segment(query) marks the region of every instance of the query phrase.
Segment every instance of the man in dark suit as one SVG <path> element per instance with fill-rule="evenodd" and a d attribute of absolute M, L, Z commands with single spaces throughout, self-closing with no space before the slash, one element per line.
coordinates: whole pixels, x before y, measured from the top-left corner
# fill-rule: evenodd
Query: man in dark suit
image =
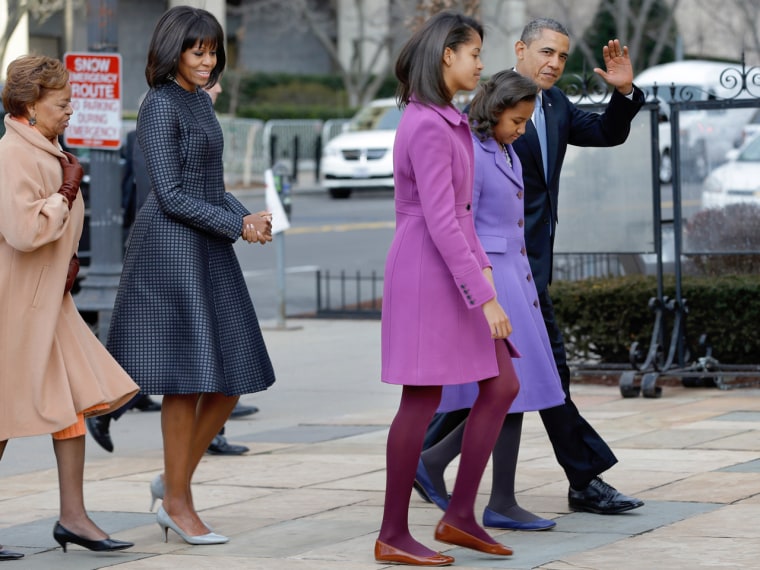
<path fill-rule="evenodd" d="M 570 509 L 603 514 L 615 514 L 641 507 L 644 501 L 622 494 L 598 476 L 618 462 L 607 444 L 579 413 L 570 396 L 570 374 L 562 334 L 556 321 L 548 287 L 551 282 L 560 172 L 568 144 L 581 146 L 608 147 L 622 144 L 628 136 L 631 122 L 644 102 L 644 94 L 633 85 L 633 72 L 627 48 L 621 46 L 618 40 L 611 41 L 602 49 L 606 69 L 593 70 L 615 88 L 604 114 L 584 112 L 573 105 L 555 84 L 561 78 L 570 50 L 569 34 L 565 27 L 552 19 L 540 18 L 527 23 L 515 47 L 517 72 L 534 80 L 541 87 L 532 121 L 528 123 L 525 134 L 512 144 L 522 163 L 525 191 L 525 233 L 526 247 L 553 353 L 566 397 L 565 404 L 539 412 L 559 463 L 564 469 L 570 485 L 568 497 Z M 462 411 L 438 415 L 431 424 L 425 444 L 428 448 L 461 422 Z M 418 474 L 416 487 L 423 497 L 426 490 L 422 481 L 430 483 L 430 479 Z M 543 124 L 545 139 L 541 141 L 536 126 Z"/>
<path fill-rule="evenodd" d="M 522 164 L 525 189 L 525 235 L 527 251 L 551 345 L 566 397 L 565 405 L 543 410 L 540 414 L 558 461 L 565 471 L 570 484 L 569 504 L 572 509 L 607 514 L 623 512 L 642 506 L 644 502 L 621 494 L 598 477 L 618 461 L 607 444 L 579 413 L 569 394 L 570 374 L 562 335 L 556 321 L 548 287 L 551 282 L 560 172 L 568 144 L 583 146 L 607 147 L 622 144 L 629 134 L 631 121 L 644 103 L 644 94 L 633 85 L 633 72 L 627 48 L 621 46 L 618 40 L 611 41 L 602 49 L 606 71 L 598 68 L 593 70 L 615 89 L 603 115 L 585 112 L 575 107 L 555 85 L 563 73 L 570 47 L 569 35 L 564 26 L 551 19 L 539 19 L 531 22 L 525 27 L 515 49 L 517 57 L 516 71 L 534 80 L 541 88 L 540 97 L 545 119 L 548 172 L 544 172 L 542 150 L 536 128 L 531 124 L 524 135 L 513 144 Z"/>

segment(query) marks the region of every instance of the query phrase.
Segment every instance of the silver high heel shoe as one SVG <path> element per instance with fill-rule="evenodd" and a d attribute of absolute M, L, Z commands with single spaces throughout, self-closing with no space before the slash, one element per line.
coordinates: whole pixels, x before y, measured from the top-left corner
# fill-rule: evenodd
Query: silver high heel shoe
<path fill-rule="evenodd" d="M 211 532 L 201 535 L 191 536 L 185 533 L 171 518 L 161 505 L 157 513 L 157 522 L 163 531 L 164 535 L 164 542 L 168 542 L 168 529 L 170 528 L 175 532 L 187 543 L 193 545 L 206 545 L 227 543 L 229 539 L 228 537 Z"/>
<path fill-rule="evenodd" d="M 160 473 L 150 482 L 151 502 L 149 511 L 152 512 L 156 501 L 159 499 L 163 500 L 165 493 L 165 488 L 163 479 Z"/>

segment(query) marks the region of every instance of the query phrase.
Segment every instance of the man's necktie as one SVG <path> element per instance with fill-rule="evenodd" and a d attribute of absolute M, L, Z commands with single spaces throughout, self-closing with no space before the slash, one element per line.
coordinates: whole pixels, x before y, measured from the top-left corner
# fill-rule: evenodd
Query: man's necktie
<path fill-rule="evenodd" d="M 533 117 L 534 125 L 537 132 L 540 144 L 544 172 L 546 180 L 548 181 L 548 156 L 545 118 L 543 109 L 541 96 L 540 95 L 536 97 L 536 102 Z"/>

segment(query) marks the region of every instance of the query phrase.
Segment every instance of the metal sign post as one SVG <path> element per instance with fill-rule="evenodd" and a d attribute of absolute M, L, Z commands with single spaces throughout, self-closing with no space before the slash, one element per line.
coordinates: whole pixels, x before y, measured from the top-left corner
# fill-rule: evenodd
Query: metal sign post
<path fill-rule="evenodd" d="M 76 103 L 71 124 L 76 127 L 67 132 L 67 142 L 73 146 L 90 148 L 89 216 L 91 248 L 91 262 L 75 300 L 79 311 L 98 311 L 97 333 L 102 342 L 106 340 L 112 311 L 120 278 L 123 256 L 120 159 L 118 150 L 121 144 L 121 94 L 120 57 L 117 53 L 117 0 L 87 0 L 88 45 L 89 54 L 67 54 L 66 59 L 72 82 L 72 103 Z"/>

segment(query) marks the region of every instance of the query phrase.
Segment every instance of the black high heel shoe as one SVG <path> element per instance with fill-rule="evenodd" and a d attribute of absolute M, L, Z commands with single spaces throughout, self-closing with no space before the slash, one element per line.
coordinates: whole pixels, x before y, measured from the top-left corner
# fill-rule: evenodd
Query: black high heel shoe
<path fill-rule="evenodd" d="M 135 543 L 108 538 L 100 540 L 92 540 L 84 538 L 70 531 L 61 525 L 60 522 L 56 522 L 53 532 L 54 539 L 59 543 L 62 548 L 64 553 L 67 551 L 67 543 L 71 543 L 79 545 L 92 551 L 114 551 L 126 549 L 134 546 Z"/>

